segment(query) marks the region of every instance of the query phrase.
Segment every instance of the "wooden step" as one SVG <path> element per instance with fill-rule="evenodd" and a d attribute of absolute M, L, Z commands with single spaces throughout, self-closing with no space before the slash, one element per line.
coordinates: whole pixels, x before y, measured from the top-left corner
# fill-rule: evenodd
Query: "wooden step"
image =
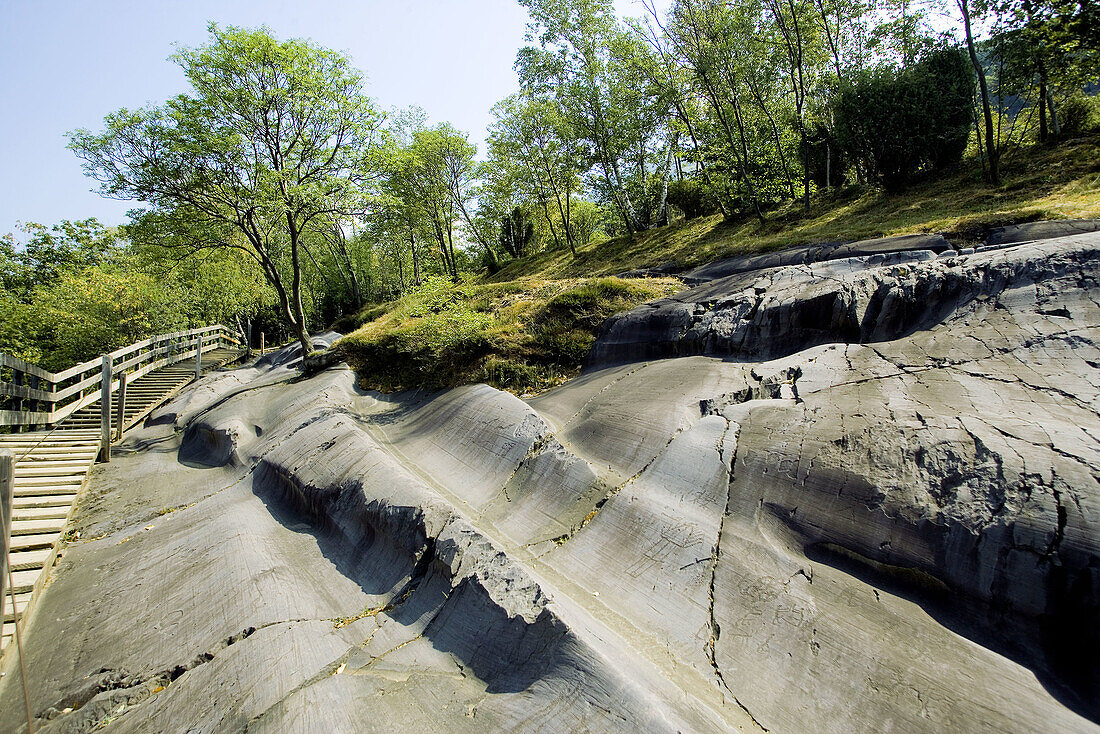
<path fill-rule="evenodd" d="M 38 442 L 0 442 L 0 448 L 11 450 L 18 455 L 22 453 L 45 451 L 63 452 L 68 451 L 86 449 L 94 444 L 93 439 L 60 440 L 54 439 Z"/>
<path fill-rule="evenodd" d="M 30 600 L 31 593 L 15 594 L 15 607 L 17 612 L 21 615 L 25 609 Z M 14 618 L 12 611 L 11 600 L 5 591 L 5 600 L 3 622 L 11 622 Z M 22 615 L 20 617 L 22 627 Z"/>
<path fill-rule="evenodd" d="M 20 507 L 13 508 L 13 521 L 20 520 L 29 520 L 36 519 L 40 520 L 53 519 L 64 519 L 68 513 L 68 506 L 62 507 L 40 507 L 36 508 Z"/>
<path fill-rule="evenodd" d="M 35 495 L 23 497 L 15 497 L 13 500 L 13 515 L 24 509 L 37 509 L 48 508 L 69 507 L 75 499 L 77 495 L 74 493 L 64 493 L 66 494 L 44 495 Z"/>
<path fill-rule="evenodd" d="M 79 485 L 84 482 L 84 476 L 85 472 L 80 472 L 76 474 L 72 474 L 66 472 L 61 476 L 18 476 L 15 479 L 15 492 L 22 489 L 29 490 L 37 486 L 65 486 L 71 484 Z"/>
<path fill-rule="evenodd" d="M 90 466 L 90 462 L 59 462 L 43 465 L 32 465 L 19 461 L 14 468 L 14 482 L 19 485 L 23 479 L 33 479 L 43 477 L 69 477 L 86 474 Z"/>
<path fill-rule="evenodd" d="M 30 593 L 33 589 L 35 583 L 41 574 L 41 570 L 39 569 L 17 571 L 13 568 L 12 575 L 12 580 L 14 592 L 17 596 L 21 594 Z M 11 592 L 5 591 L 6 595 Z"/>
<path fill-rule="evenodd" d="M 41 569 L 48 560 L 52 552 L 52 548 L 28 550 L 13 552 L 9 555 L 9 561 L 13 572 L 26 570 Z"/>
<path fill-rule="evenodd" d="M 36 465 L 42 465 L 49 464 L 53 462 L 82 462 L 86 465 L 93 463 L 99 448 L 94 449 L 84 449 L 79 451 L 65 452 L 43 453 L 34 452 L 19 459 L 18 464 L 28 463 Z"/>
<path fill-rule="evenodd" d="M 15 488 L 14 493 L 14 498 L 44 498 L 53 496 L 70 495 L 75 495 L 79 490 L 82 484 L 48 486 L 30 487 L 25 489 Z"/>
<path fill-rule="evenodd" d="M 31 535 L 12 536 L 11 541 L 11 552 L 15 552 L 23 550 L 33 550 L 50 549 L 60 536 L 60 533 L 46 533 Z"/>
<path fill-rule="evenodd" d="M 36 535 L 47 533 L 55 533 L 60 534 L 64 525 L 64 520 L 35 518 L 25 519 L 13 518 L 11 525 L 11 537 Z"/>

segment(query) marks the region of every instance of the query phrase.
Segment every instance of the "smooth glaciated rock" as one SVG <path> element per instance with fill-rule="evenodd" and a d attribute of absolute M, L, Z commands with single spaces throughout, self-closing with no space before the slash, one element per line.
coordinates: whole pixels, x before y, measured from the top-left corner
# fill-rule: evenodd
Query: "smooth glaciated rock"
<path fill-rule="evenodd" d="M 612 320 L 594 349 L 593 367 L 572 382 L 526 401 L 479 384 L 436 394 L 381 395 L 358 390 L 352 372 L 337 367 L 300 380 L 290 348 L 247 368 L 211 375 L 173 400 L 96 472 L 74 519 L 82 540 L 67 546 L 27 630 L 28 669 L 40 732 L 88 731 L 107 722 L 119 731 L 775 731 L 1100 731 L 1100 346 L 1099 232 L 937 259 L 929 243 L 909 243 L 905 252 L 857 250 L 842 258 L 732 273 Z M 16 677 L 0 680 L 0 728 L 19 732 L 22 696 Z"/>
<path fill-rule="evenodd" d="M 1061 220 L 1034 222 L 992 228 L 986 240 L 988 245 L 1007 245 L 1030 241 L 1069 236 L 1077 234 L 1100 231 L 1100 220 L 1093 219 L 1089 220 Z"/>

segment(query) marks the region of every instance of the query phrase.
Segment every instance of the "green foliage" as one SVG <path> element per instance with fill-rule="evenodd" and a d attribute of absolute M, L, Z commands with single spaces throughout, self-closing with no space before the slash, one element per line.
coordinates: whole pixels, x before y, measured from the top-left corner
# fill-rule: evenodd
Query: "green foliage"
<path fill-rule="evenodd" d="M 137 110 L 122 109 L 107 116 L 101 134 L 79 129 L 71 134 L 70 146 L 84 162 L 86 172 L 100 182 L 104 196 L 144 201 L 152 207 L 148 214 L 172 244 L 188 252 L 212 248 L 231 248 L 248 252 L 276 292 L 282 318 L 308 350 L 309 345 L 302 287 L 302 272 L 308 227 L 319 217 L 355 211 L 363 207 L 364 188 L 379 166 L 375 142 L 380 117 L 361 90 L 362 77 L 346 56 L 301 40 L 277 41 L 267 29 L 219 28 L 211 23 L 209 43 L 195 48 L 182 48 L 173 57 L 193 89 L 158 106 Z"/>
<path fill-rule="evenodd" d="M 1065 100 L 1058 111 L 1061 122 L 1061 132 L 1063 136 L 1074 136 L 1095 131 L 1100 125 L 1100 98 L 1075 95 Z"/>
<path fill-rule="evenodd" d="M 944 49 L 931 52 L 915 65 L 901 69 L 882 66 L 856 77 L 842 87 L 833 105 L 837 136 L 845 151 L 858 160 L 890 191 L 901 190 L 922 173 L 941 171 L 958 164 L 965 149 L 972 117 L 973 78 L 967 61 L 959 49 Z"/>
<path fill-rule="evenodd" d="M 535 237 L 534 224 L 525 217 L 521 208 L 517 206 L 513 210 L 511 214 L 502 219 L 499 240 L 501 246 L 511 257 L 518 257 L 528 254 L 533 248 Z"/>
<path fill-rule="evenodd" d="M 564 281 L 523 281 L 490 285 L 458 284 L 439 277 L 414 290 L 369 321 L 378 311 L 363 312 L 364 326 L 340 340 L 337 348 L 358 372 L 365 387 L 392 390 L 420 387 L 439 389 L 481 380 L 501 388 L 521 392 L 545 388 L 577 372 L 590 350 L 599 327 L 610 315 L 679 289 L 674 280 L 626 281 L 614 278 Z"/>
<path fill-rule="evenodd" d="M 688 220 L 707 214 L 712 213 L 717 210 L 717 206 L 709 196 L 701 183 L 693 178 L 669 181 L 667 195 L 669 203 L 678 208 Z"/>

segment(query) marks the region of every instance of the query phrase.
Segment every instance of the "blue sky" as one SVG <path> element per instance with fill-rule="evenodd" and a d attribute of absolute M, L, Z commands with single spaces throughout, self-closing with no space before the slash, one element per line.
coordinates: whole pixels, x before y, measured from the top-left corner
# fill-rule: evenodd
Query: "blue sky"
<path fill-rule="evenodd" d="M 175 41 L 192 47 L 207 40 L 207 22 L 252 27 L 266 24 L 279 38 L 302 37 L 349 54 L 367 76 L 367 92 L 383 108 L 420 105 L 434 121 L 450 121 L 481 147 L 492 104 L 517 89 L 512 63 L 524 37 L 527 12 L 513 0 L 422 0 L 410 2 L 367 0 L 97 0 L 0 0 L 0 234 L 15 231 L 17 221 L 52 223 L 95 216 L 106 224 L 120 224 L 134 203 L 105 200 L 90 191 L 94 183 L 83 175 L 78 159 L 66 147 L 65 132 L 81 127 L 100 130 L 104 115 L 119 108 L 156 104 L 187 89 L 182 73 L 168 59 Z M 615 0 L 619 14 L 640 15 L 645 11 L 633 0 Z"/>

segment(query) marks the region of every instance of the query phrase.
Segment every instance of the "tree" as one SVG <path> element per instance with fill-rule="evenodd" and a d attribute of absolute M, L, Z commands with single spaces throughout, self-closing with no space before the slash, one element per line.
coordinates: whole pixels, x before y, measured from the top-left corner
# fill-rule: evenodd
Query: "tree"
<path fill-rule="evenodd" d="M 583 170 L 593 169 L 595 174 L 590 182 L 593 190 L 617 212 L 626 230 L 631 233 L 654 226 L 662 214 L 663 187 L 668 178 L 675 141 L 667 129 L 672 103 L 666 88 L 648 83 L 652 75 L 642 71 L 643 66 L 657 62 L 650 58 L 642 40 L 618 25 L 610 0 L 518 0 L 531 13 L 530 41 L 537 31 L 539 45 L 522 48 L 517 57 L 516 67 L 524 93 L 531 98 L 553 99 L 574 140 L 585 150 Z"/>
<path fill-rule="evenodd" d="M 577 238 L 573 230 L 573 196 L 580 188 L 580 178 L 585 168 L 580 146 L 574 138 L 557 100 L 552 98 L 512 95 L 493 107 L 496 119 L 490 127 L 488 140 L 489 154 L 485 188 L 493 190 L 508 188 L 512 198 L 516 197 L 540 211 L 553 240 L 557 246 L 563 237 L 571 252 L 576 255 Z M 509 208 L 498 213 L 499 219 L 508 216 Z"/>
<path fill-rule="evenodd" d="M 499 240 L 502 248 L 513 257 L 520 257 L 529 253 L 534 240 L 534 225 L 526 219 L 521 208 L 516 206 L 511 214 L 502 218 Z"/>
<path fill-rule="evenodd" d="M 119 250 L 121 244 L 117 231 L 103 226 L 94 217 L 76 222 L 65 220 L 50 227 L 34 222 L 28 222 L 20 225 L 20 229 L 29 236 L 17 253 L 12 248 L 8 267 L 3 268 L 2 278 L 4 287 L 13 291 L 27 293 L 35 286 L 49 285 L 55 282 L 64 271 L 89 267 L 109 258 Z"/>
<path fill-rule="evenodd" d="M 887 190 L 901 190 L 919 173 L 942 171 L 957 164 L 965 151 L 971 119 L 974 82 L 972 70 L 961 48 L 943 48 L 928 53 L 918 62 L 904 69 L 883 65 L 876 69 L 855 74 L 843 84 L 833 103 L 837 133 L 841 143 L 851 156 L 862 160 L 866 169 L 882 182 Z"/>
<path fill-rule="evenodd" d="M 277 295 L 281 315 L 308 355 L 312 348 L 303 302 L 302 275 L 304 236 L 314 222 L 349 215 L 361 207 L 362 185 L 375 176 L 374 140 L 381 118 L 361 89 L 362 79 L 346 56 L 301 40 L 277 41 L 267 29 L 219 28 L 211 23 L 209 43 L 196 48 L 183 48 L 174 56 L 194 91 L 175 97 L 162 106 L 136 110 L 123 109 L 106 116 L 106 130 L 98 135 L 83 129 L 70 133 L 70 146 L 85 163 L 86 172 L 100 182 L 103 196 L 144 201 L 161 224 L 178 233 L 177 244 L 191 251 L 217 247 L 242 250 L 258 264 Z"/>
<path fill-rule="evenodd" d="M 396 156 L 392 168 L 396 179 L 393 184 L 400 197 L 423 217 L 429 224 L 440 253 L 444 271 L 454 280 L 458 280 L 458 261 L 455 247 L 456 227 L 462 220 L 475 236 L 479 234 L 473 227 L 468 208 L 472 195 L 473 175 L 476 170 L 474 156 L 476 148 L 467 141 L 465 136 L 447 122 L 431 128 L 413 130 L 409 145 Z"/>
<path fill-rule="evenodd" d="M 1000 162 L 1001 148 L 996 145 L 989 91 L 985 70 L 978 56 L 971 23 L 971 10 L 969 0 L 955 0 L 960 11 L 964 25 L 964 33 L 967 50 L 978 81 L 982 112 L 984 117 L 986 154 L 988 160 L 990 182 L 994 185 L 1000 185 Z"/>

